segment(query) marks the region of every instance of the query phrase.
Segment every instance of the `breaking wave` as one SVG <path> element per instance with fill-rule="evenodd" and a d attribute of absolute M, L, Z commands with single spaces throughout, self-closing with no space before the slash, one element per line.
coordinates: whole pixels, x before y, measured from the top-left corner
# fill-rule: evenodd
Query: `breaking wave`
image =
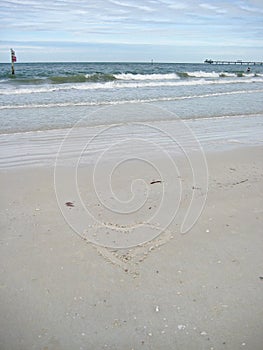
<path fill-rule="evenodd" d="M 259 83 L 263 83 L 263 77 L 253 77 L 245 79 L 240 78 L 218 79 L 210 79 L 208 80 L 203 78 L 195 79 L 186 79 L 164 80 L 155 79 L 151 80 L 150 79 L 146 80 L 122 80 L 115 78 L 109 78 L 106 80 L 101 81 L 99 77 L 94 75 L 85 78 L 85 84 L 79 84 L 79 82 L 74 80 L 60 78 L 56 80 L 56 83 L 52 84 L 30 86 L 15 88 L 8 86 L 0 90 L 0 95 L 14 95 L 38 93 L 48 93 L 57 91 L 82 90 L 97 90 L 104 89 L 108 90 L 113 89 L 138 88 L 165 87 L 194 86 L 198 86 L 224 84 L 234 84 L 241 83 L 248 84 L 256 82 Z M 66 80 L 68 84 L 64 84 Z"/>

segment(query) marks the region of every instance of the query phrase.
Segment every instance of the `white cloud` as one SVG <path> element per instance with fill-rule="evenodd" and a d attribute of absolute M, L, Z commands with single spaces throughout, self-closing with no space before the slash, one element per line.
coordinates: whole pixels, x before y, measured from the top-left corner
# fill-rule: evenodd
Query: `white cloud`
<path fill-rule="evenodd" d="M 134 9 L 136 9 L 149 12 L 154 12 L 155 10 L 154 8 L 147 6 L 143 6 L 138 4 L 134 4 L 129 2 L 128 3 L 126 2 L 115 0 L 109 0 L 109 2 L 115 5 L 121 6 L 122 7 L 126 7 Z"/>
<path fill-rule="evenodd" d="M 210 4 L 205 3 L 201 3 L 200 5 L 199 3 L 199 6 L 205 9 L 212 10 L 218 10 L 218 7 L 214 6 Z"/>
<path fill-rule="evenodd" d="M 197 50 L 200 45 L 214 46 L 231 43 L 232 47 L 255 46 L 263 56 L 262 43 L 263 23 L 262 19 L 263 5 L 262 0 L 237 0 L 233 1 L 221 0 L 213 1 L 199 0 L 88 0 L 1 0 L 0 13 L 0 36 L 3 40 L 11 42 L 15 40 L 22 41 L 36 41 L 40 42 L 47 41 L 90 43 L 138 44 L 149 44 L 159 48 L 166 45 L 186 47 L 191 46 Z"/>
<path fill-rule="evenodd" d="M 257 13 L 261 13 L 261 14 L 263 13 L 263 9 L 261 7 L 261 9 L 257 7 L 246 5 L 241 5 L 240 7 L 241 9 L 246 11 L 248 12 Z"/>

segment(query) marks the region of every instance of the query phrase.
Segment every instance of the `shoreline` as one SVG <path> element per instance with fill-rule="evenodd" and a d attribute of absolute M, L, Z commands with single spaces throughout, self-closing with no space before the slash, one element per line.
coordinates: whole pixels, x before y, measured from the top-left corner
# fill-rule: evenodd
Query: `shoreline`
<path fill-rule="evenodd" d="M 146 210 L 133 210 L 131 215 L 124 215 L 122 225 L 139 222 L 160 203 L 165 204 L 158 218 L 166 221 L 175 205 L 176 197 L 180 202 L 178 213 L 167 229 L 151 241 L 129 249 L 112 249 L 100 247 L 88 242 L 94 233 L 104 235 L 92 226 L 87 228 L 86 240 L 71 229 L 59 209 L 54 189 L 53 167 L 34 166 L 0 170 L 0 181 L 2 185 L 0 254 L 1 258 L 1 299 L 0 336 L 1 348 L 18 350 L 35 349 L 110 349 L 121 348 L 150 349 L 161 348 L 166 350 L 175 348 L 192 350 L 231 349 L 246 349 L 261 350 L 263 339 L 261 329 L 263 317 L 260 307 L 263 301 L 262 292 L 262 219 L 262 178 L 263 174 L 262 145 L 206 153 L 209 176 L 209 185 L 204 211 L 189 232 L 181 235 L 180 226 L 193 191 L 197 192 L 197 198 L 205 198 L 204 188 L 192 188 L 192 179 L 185 163 L 176 158 L 179 173 L 175 176 L 170 172 L 165 161 L 157 159 L 155 165 L 162 169 L 163 183 L 150 183 L 159 180 L 154 168 L 146 169 L 144 163 L 124 164 L 122 171 L 116 170 L 112 179 L 112 187 L 117 196 L 124 204 L 130 198 L 133 175 L 143 176 L 149 188 Z M 83 194 L 83 201 L 91 212 L 101 220 L 114 223 L 119 218 L 112 212 L 107 212 L 92 191 L 92 166 L 80 168 L 79 187 Z M 78 204 L 69 191 L 66 198 L 61 198 L 64 211 L 79 223 L 82 219 Z M 167 202 L 158 202 L 161 187 L 165 196 L 182 184 L 182 196 L 168 196 Z M 100 186 L 104 184 L 102 179 L 109 164 L 103 163 L 97 174 Z M 144 185 L 136 182 L 133 189 L 136 198 L 143 193 Z M 102 201 L 110 199 L 103 187 L 97 189 Z M 64 171 L 61 183 L 71 176 L 69 167 Z M 146 234 L 151 234 L 156 227 L 154 222 Z M 64 204 L 72 201 L 73 207 Z"/>
<path fill-rule="evenodd" d="M 69 126 L 67 124 L 63 127 L 44 128 L 40 129 L 20 130 L 3 131 L 2 129 L 0 132 L 0 137 L 3 136 L 19 135 L 50 132 L 68 131 L 74 127 L 79 124 L 78 128 L 97 128 L 118 125 L 122 124 L 145 123 L 167 123 L 175 121 L 169 118 L 167 119 L 150 119 L 129 121 L 125 122 L 121 121 L 118 121 L 114 123 L 96 123 L 88 125 L 84 124 L 82 125 L 78 121 Z M 180 118 L 176 116 L 176 120 L 180 120 L 183 122 L 194 123 L 195 121 L 199 122 L 208 120 L 227 120 L 232 118 L 232 120 L 244 118 L 252 118 L 254 117 L 259 118 L 263 116 L 262 111 L 257 113 L 237 114 L 230 115 L 232 114 L 224 115 L 212 116 L 184 117 L 180 117 Z M 167 113 L 170 114 L 171 112 L 167 110 Z M 84 116 L 81 120 L 85 120 Z M 111 108 L 111 105 L 107 106 Z M 147 102 L 144 103 L 147 104 Z"/>
<path fill-rule="evenodd" d="M 54 166 L 57 155 L 60 149 L 60 156 L 64 158 L 65 164 L 70 165 L 75 162 L 77 157 L 85 155 L 85 164 L 93 164 L 101 153 L 107 152 L 110 160 L 114 160 L 128 152 L 131 146 L 134 150 L 134 155 L 150 155 L 154 150 L 156 146 L 170 152 L 173 156 L 182 154 L 180 147 L 185 149 L 188 154 L 196 151 L 208 153 L 247 147 L 257 147 L 262 145 L 262 115 L 256 116 L 241 116 L 221 118 L 211 118 L 188 120 L 184 119 L 168 120 L 163 121 L 159 120 L 153 121 L 120 123 L 92 126 L 85 126 L 78 124 L 72 128 L 32 131 L 0 135 L 0 141 L 2 149 L 2 155 L 0 159 L 0 169 L 19 166 Z M 141 141 L 145 141 L 145 146 L 141 145 Z M 118 143 L 120 147 L 114 147 Z M 114 148 L 112 153 L 110 147 Z"/>

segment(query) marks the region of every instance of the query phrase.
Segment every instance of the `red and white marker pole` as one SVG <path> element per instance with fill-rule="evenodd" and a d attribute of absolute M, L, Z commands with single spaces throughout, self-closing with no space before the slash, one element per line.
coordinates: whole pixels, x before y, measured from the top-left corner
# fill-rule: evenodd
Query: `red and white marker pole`
<path fill-rule="evenodd" d="M 14 63 L 15 62 L 17 61 L 15 54 L 15 51 L 12 49 L 10 49 L 11 53 L 11 65 L 12 75 L 13 75 L 15 74 Z"/>

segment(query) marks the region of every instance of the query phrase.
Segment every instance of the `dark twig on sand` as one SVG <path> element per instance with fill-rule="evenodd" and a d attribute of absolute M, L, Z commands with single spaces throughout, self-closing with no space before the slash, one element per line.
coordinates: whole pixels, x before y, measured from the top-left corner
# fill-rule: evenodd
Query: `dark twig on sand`
<path fill-rule="evenodd" d="M 154 181 L 153 181 L 149 184 L 162 183 L 162 181 L 160 180 L 156 180 Z"/>
<path fill-rule="evenodd" d="M 74 206 L 73 202 L 66 202 L 65 205 L 69 207 L 74 207 Z"/>
<path fill-rule="evenodd" d="M 232 184 L 233 185 L 237 185 L 248 181 L 248 179 L 246 179 Z"/>

